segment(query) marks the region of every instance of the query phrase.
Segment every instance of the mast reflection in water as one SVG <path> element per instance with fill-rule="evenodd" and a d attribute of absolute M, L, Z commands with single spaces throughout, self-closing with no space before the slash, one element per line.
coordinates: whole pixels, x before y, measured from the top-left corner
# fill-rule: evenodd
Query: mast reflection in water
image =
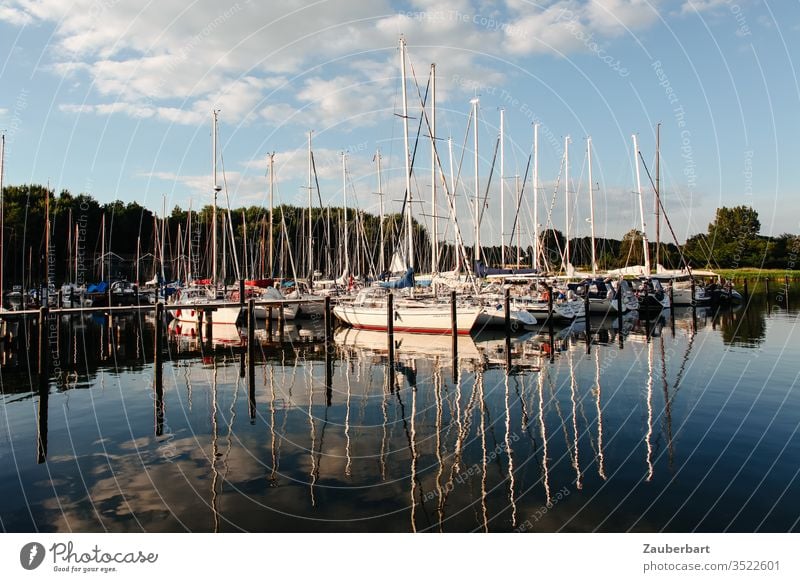
<path fill-rule="evenodd" d="M 153 379 L 153 320 L 130 316 L 60 319 L 55 343 L 60 369 L 40 378 L 37 368 L 38 329 L 32 320 L 8 321 L 2 357 L 3 417 L 0 483 L 0 522 L 6 531 L 414 531 L 785 531 L 798 529 L 800 486 L 794 477 L 800 452 L 800 399 L 792 398 L 797 380 L 796 313 L 769 304 L 756 295 L 745 312 L 667 312 L 644 321 L 591 321 L 591 345 L 582 326 L 513 337 L 509 349 L 503 336 L 458 337 L 455 362 L 451 338 L 396 334 L 391 362 L 385 333 L 337 329 L 327 355 L 321 323 L 299 320 L 286 325 L 283 338 L 256 329 L 254 392 L 245 379 L 246 332 L 215 324 L 212 337 L 197 330 L 168 327 L 161 381 Z"/>

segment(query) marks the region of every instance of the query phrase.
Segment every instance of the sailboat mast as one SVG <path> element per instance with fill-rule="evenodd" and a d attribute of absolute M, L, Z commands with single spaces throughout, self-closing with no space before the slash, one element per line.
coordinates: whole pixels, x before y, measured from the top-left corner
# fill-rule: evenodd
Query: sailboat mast
<path fill-rule="evenodd" d="M 431 125 L 430 129 L 431 149 L 431 213 L 432 217 L 431 240 L 431 273 L 437 273 L 439 262 L 438 243 L 436 197 L 437 186 L 436 185 L 436 148 L 435 143 L 436 135 L 436 66 L 434 62 L 431 65 Z"/>
<path fill-rule="evenodd" d="M 348 213 L 347 198 L 346 167 L 346 153 L 342 151 L 342 168 L 343 190 L 343 202 L 344 206 L 343 225 L 344 243 L 343 247 L 344 251 L 344 261 L 345 267 L 344 271 L 345 275 L 349 275 L 349 237 L 347 215 Z"/>
<path fill-rule="evenodd" d="M 401 76 L 404 137 L 405 176 L 406 196 L 406 213 L 408 253 L 407 261 L 408 267 L 414 269 L 414 249 L 413 240 L 412 201 L 410 169 L 409 144 L 408 111 L 406 80 L 406 47 L 405 40 L 401 35 L 400 42 Z"/>
<path fill-rule="evenodd" d="M 657 267 L 660 263 L 660 178 L 660 129 L 661 123 L 659 122 L 656 128 L 656 150 L 655 173 L 655 229 L 656 241 L 655 260 Z"/>
<path fill-rule="evenodd" d="M 385 234 L 384 231 L 384 204 L 382 188 L 381 161 L 381 157 L 380 148 L 376 152 L 377 175 L 378 185 L 379 207 L 380 216 L 379 231 L 379 270 L 381 274 L 385 272 L 384 243 Z"/>
<path fill-rule="evenodd" d="M 587 153 L 589 188 L 590 219 L 591 235 L 591 251 L 592 275 L 595 276 L 597 267 L 596 258 L 595 237 L 594 194 L 594 185 L 592 179 L 592 160 L 591 156 L 592 152 L 591 146 L 592 142 L 591 135 L 587 140 Z"/>
<path fill-rule="evenodd" d="M 308 135 L 308 265 L 309 283 L 313 280 L 314 265 L 313 260 L 313 244 L 312 221 L 312 217 L 311 215 L 312 209 L 312 145 L 311 141 L 313 131 L 309 130 Z"/>
<path fill-rule="evenodd" d="M 569 149 L 570 137 L 566 135 L 564 148 L 565 150 L 565 185 L 564 190 L 566 206 L 565 219 L 566 224 L 565 229 L 565 270 L 569 275 L 570 257 L 570 209 L 569 186 Z"/>
<path fill-rule="evenodd" d="M 192 253 L 193 239 L 192 222 L 191 218 L 192 214 L 192 205 L 190 201 L 187 219 L 187 235 L 188 233 L 187 242 L 187 267 L 186 271 L 187 275 L 186 280 L 187 285 L 191 283 L 192 279 Z"/>
<path fill-rule="evenodd" d="M 5 137 L 4 132 L 0 136 L 0 309 L 2 309 L 2 298 L 4 279 L 4 201 L 3 196 L 4 174 Z"/>
<path fill-rule="evenodd" d="M 105 280 L 105 253 L 106 255 L 105 246 L 105 214 L 103 214 L 101 220 L 101 258 L 100 256 L 101 277 L 100 278 L 101 282 Z"/>
<path fill-rule="evenodd" d="M 273 215 L 274 175 L 274 152 L 269 154 L 268 160 L 269 166 L 269 277 L 274 276 L 274 238 Z"/>
<path fill-rule="evenodd" d="M 505 219 L 505 189 L 504 185 L 505 179 L 504 150 L 504 109 L 500 107 L 500 231 L 501 253 L 501 267 L 505 267 L 506 260 L 505 251 L 505 233 L 504 229 Z"/>
<path fill-rule="evenodd" d="M 649 276 L 650 272 L 649 246 L 646 234 L 646 227 L 643 200 L 640 177 L 640 169 L 638 159 L 639 151 L 637 134 L 632 135 L 634 150 L 634 158 L 636 182 L 640 213 L 642 234 L 642 242 L 643 246 L 645 274 Z"/>
<path fill-rule="evenodd" d="M 215 109 L 213 113 L 212 138 L 212 163 L 213 185 L 212 227 L 211 245 L 212 247 L 212 284 L 216 289 L 218 272 L 217 257 L 217 196 L 221 188 L 218 184 L 217 179 L 217 121 L 219 111 Z"/>
<path fill-rule="evenodd" d="M 247 240 L 247 230 L 246 217 L 244 207 L 242 210 L 242 218 L 243 238 L 242 242 L 243 254 L 243 269 L 242 278 L 248 278 L 248 263 Z M 252 276 L 252 265 L 249 270 L 251 278 Z"/>
<path fill-rule="evenodd" d="M 473 111 L 472 114 L 474 124 L 473 133 L 474 165 L 475 213 L 475 262 L 480 261 L 481 257 L 480 224 L 480 206 L 478 159 L 478 110 L 479 100 L 476 96 L 471 102 Z"/>
<path fill-rule="evenodd" d="M 539 256 L 540 252 L 539 247 L 540 243 L 539 234 L 538 199 L 538 134 L 539 124 L 534 122 L 534 150 L 533 155 L 534 159 L 533 164 L 533 185 L 532 189 L 533 195 L 534 233 L 533 255 L 533 260 L 532 264 L 533 268 L 538 270 L 539 266 Z"/>
<path fill-rule="evenodd" d="M 516 266 L 519 270 L 521 266 L 521 226 L 518 221 L 515 220 L 516 224 L 516 233 L 517 249 Z M 521 192 L 519 182 L 519 177 L 518 173 L 515 177 L 516 208 L 518 213 L 521 206 Z M 513 238 L 515 234 L 512 229 L 511 237 Z"/>
<path fill-rule="evenodd" d="M 452 136 L 448 136 L 448 143 L 449 166 L 450 180 L 450 198 L 448 207 L 450 214 L 451 223 L 455 231 L 456 223 L 456 219 L 454 211 L 455 206 L 454 202 L 455 198 L 455 186 L 456 188 L 454 173 L 453 150 L 453 145 Z M 455 251 L 455 271 L 458 272 L 460 267 L 460 254 L 457 248 Z"/>

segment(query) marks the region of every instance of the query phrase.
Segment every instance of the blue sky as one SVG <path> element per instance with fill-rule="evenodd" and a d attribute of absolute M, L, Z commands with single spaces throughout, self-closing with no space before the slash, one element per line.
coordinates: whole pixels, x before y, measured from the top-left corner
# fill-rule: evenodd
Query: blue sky
<path fill-rule="evenodd" d="M 631 134 L 637 133 L 643 155 L 652 169 L 655 123 L 662 122 L 662 189 L 667 210 L 680 239 L 705 229 L 718 205 L 750 204 L 760 212 L 763 234 L 800 233 L 798 150 L 800 90 L 797 67 L 800 5 L 797 1 L 719 0 L 470 1 L 464 0 L 282 2 L 278 7 L 246 0 L 225 4 L 213 1 L 128 3 L 111 0 L 43 1 L 6 0 L 0 8 L 0 128 L 7 132 L 6 185 L 34 182 L 91 194 L 100 200 L 135 200 L 159 211 L 165 196 L 167 207 L 207 204 L 211 195 L 211 109 L 220 108 L 220 143 L 231 206 L 265 203 L 267 153 L 274 151 L 280 201 L 305 204 L 307 131 L 312 130 L 324 204 L 340 205 L 342 200 L 341 151 L 347 150 L 349 200 L 362 208 L 377 212 L 374 151 L 382 149 L 387 208 L 396 209 L 403 190 L 398 37 L 406 36 L 409 60 L 423 89 L 431 62 L 437 65 L 437 135 L 452 138 L 456 165 L 463 154 L 457 204 L 466 241 L 473 240 L 468 200 L 473 194 L 472 137 L 464 141 L 471 97 L 479 96 L 479 173 L 484 191 L 498 132 L 500 106 L 506 111 L 506 223 L 512 221 L 515 175 L 522 175 L 532 148 L 532 121 L 540 122 L 539 220 L 564 230 L 563 137 L 571 135 L 569 185 L 573 233 L 589 234 L 585 137 L 592 135 L 597 234 L 617 237 L 638 224 Z M 417 207 L 420 221 L 430 221 L 430 146 L 422 139 L 415 168 L 414 195 L 426 201 Z M 500 242 L 498 167 L 488 195 L 488 221 L 482 228 L 483 243 Z M 528 183 L 522 210 L 523 241 L 532 227 L 533 189 Z M 649 234 L 652 239 L 652 192 L 642 174 Z M 416 90 L 410 82 L 411 116 L 420 118 Z M 440 140 L 440 154 L 449 178 L 447 142 Z"/>

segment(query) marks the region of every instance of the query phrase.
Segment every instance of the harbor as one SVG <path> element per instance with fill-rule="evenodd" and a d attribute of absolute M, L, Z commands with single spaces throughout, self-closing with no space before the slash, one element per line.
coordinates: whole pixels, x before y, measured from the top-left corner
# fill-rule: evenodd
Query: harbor
<path fill-rule="evenodd" d="M 478 531 L 782 531 L 796 529 L 798 520 L 796 466 L 788 462 L 800 449 L 792 390 L 797 382 L 795 328 L 800 287 L 773 281 L 769 296 L 763 281 L 751 283 L 747 304 L 733 308 L 675 308 L 648 319 L 629 316 L 621 329 L 591 317 L 589 331 L 581 323 L 506 335 L 503 329 L 448 336 L 376 332 L 345 327 L 330 318 L 307 317 L 281 323 L 246 316 L 253 326 L 212 325 L 210 331 L 165 320 L 163 308 L 46 312 L 44 329 L 33 313 L 6 320 L 2 367 L 4 421 L 0 508 L 5 531 Z"/>

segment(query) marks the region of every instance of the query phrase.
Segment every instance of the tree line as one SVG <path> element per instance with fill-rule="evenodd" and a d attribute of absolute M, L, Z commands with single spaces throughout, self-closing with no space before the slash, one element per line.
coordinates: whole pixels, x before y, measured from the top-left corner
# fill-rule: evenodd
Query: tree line
<path fill-rule="evenodd" d="M 67 190 L 55 193 L 41 185 L 6 186 L 3 190 L 4 222 L 2 256 L 5 288 L 18 284 L 37 286 L 50 276 L 56 284 L 76 278 L 76 262 L 81 266 L 85 283 L 112 278 L 146 281 L 161 273 L 162 247 L 164 275 L 167 279 L 210 276 L 211 266 L 211 228 L 213 208 L 210 204 L 191 212 L 191 234 L 187 230 L 190 223 L 188 209 L 173 208 L 166 221 L 135 201 L 100 203 L 88 194 L 73 195 Z M 342 208 L 315 208 L 311 210 L 312 258 L 308 260 L 308 209 L 283 204 L 273 209 L 271 246 L 268 210 L 258 205 L 228 211 L 218 207 L 218 262 L 220 275 L 232 282 L 236 277 L 307 276 L 312 270 L 337 277 L 347 264 L 354 275 L 375 275 L 388 266 L 395 248 L 403 247 L 399 237 L 403 222 L 401 215 L 391 214 L 384 218 L 384 255 L 380 257 L 380 218 L 357 209 L 347 209 L 348 239 L 345 246 Z M 693 267 L 787 267 L 787 263 L 800 252 L 800 236 L 787 234 L 776 237 L 761 236 L 757 212 L 750 207 L 719 208 L 707 232 L 690 237 L 681 249 L 673 243 L 649 246 L 652 264 L 658 251 L 661 264 L 674 268 L 682 267 L 681 253 Z M 632 229 L 622 239 L 600 238 L 595 241 L 595 253 L 600 270 L 644 263 L 640 232 Z M 561 232 L 552 228 L 541 233 L 542 257 L 551 268 L 559 269 L 566 242 Z M 414 226 L 417 271 L 430 270 L 431 247 L 427 229 L 415 221 Z M 591 268 L 591 244 L 588 236 L 570 240 L 571 263 L 582 270 Z M 458 259 L 454 244 L 440 244 L 440 270 L 453 269 Z M 499 246 L 484 246 L 481 253 L 489 265 L 498 265 L 502 254 Z M 532 265 L 532 245 L 526 244 L 519 252 L 522 266 Z M 517 246 L 506 248 L 506 262 L 517 263 Z M 46 250 L 45 223 L 48 209 L 50 220 L 50 253 Z M 468 261 L 472 258 L 472 248 L 466 250 Z M 240 271 L 235 271 L 234 255 Z"/>

